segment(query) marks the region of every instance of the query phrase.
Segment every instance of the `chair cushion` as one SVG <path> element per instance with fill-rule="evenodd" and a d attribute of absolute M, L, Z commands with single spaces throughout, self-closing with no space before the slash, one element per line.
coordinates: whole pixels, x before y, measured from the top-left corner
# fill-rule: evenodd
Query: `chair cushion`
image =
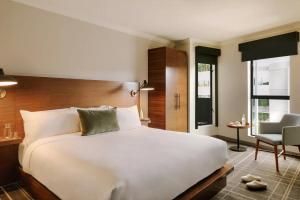
<path fill-rule="evenodd" d="M 271 144 L 278 145 L 282 144 L 282 134 L 274 133 L 276 134 L 260 134 L 255 136 L 257 139 L 263 142 L 265 142 Z"/>

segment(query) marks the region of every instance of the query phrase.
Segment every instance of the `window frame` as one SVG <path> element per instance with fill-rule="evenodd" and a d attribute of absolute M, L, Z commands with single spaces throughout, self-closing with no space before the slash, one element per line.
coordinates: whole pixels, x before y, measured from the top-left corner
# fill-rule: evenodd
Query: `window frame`
<path fill-rule="evenodd" d="M 197 59 L 197 55 L 196 57 L 195 70 L 196 70 L 195 77 L 195 129 L 198 129 L 199 127 L 206 126 L 210 126 L 215 125 L 213 126 L 218 127 L 218 65 L 217 58 L 213 58 L 212 56 L 201 56 L 201 59 Z M 198 63 L 206 64 L 210 65 L 210 98 L 212 102 L 211 112 L 212 114 L 212 121 L 211 123 L 203 124 L 198 124 L 197 115 L 197 110 L 198 90 Z M 212 59 L 216 59 L 215 61 Z"/>
<path fill-rule="evenodd" d="M 251 136 L 255 136 L 257 134 L 253 134 L 252 122 L 253 116 L 253 100 L 260 99 L 277 100 L 290 100 L 290 95 L 254 95 L 253 90 L 253 86 L 254 82 L 253 75 L 254 68 L 253 64 L 255 60 L 251 60 L 250 63 L 250 120 L 251 124 L 250 133 Z M 289 80 L 287 81 L 290 81 L 290 77 Z"/>

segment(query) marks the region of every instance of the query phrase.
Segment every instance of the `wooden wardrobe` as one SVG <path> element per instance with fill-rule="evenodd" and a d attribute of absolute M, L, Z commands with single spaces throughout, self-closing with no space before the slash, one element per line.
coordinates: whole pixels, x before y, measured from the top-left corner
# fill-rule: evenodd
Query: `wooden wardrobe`
<path fill-rule="evenodd" d="M 188 130 L 188 84 L 188 61 L 186 52 L 166 47 L 157 48 L 148 50 L 148 80 L 151 85 L 154 86 L 155 90 L 148 93 L 148 115 L 152 122 L 148 125 L 151 127 L 177 131 L 187 132 Z"/>

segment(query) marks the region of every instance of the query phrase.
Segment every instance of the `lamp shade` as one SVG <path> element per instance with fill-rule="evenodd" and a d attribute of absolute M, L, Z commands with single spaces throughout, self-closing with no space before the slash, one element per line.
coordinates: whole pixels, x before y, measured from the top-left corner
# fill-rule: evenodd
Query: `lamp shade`
<path fill-rule="evenodd" d="M 14 77 L 10 76 L 4 74 L 4 70 L 0 68 L 0 87 L 4 87 L 9 86 L 17 85 L 18 83 L 16 79 Z"/>
<path fill-rule="evenodd" d="M 133 98 L 137 93 L 139 93 L 141 91 L 148 91 L 155 90 L 155 88 L 150 85 L 149 84 L 145 79 L 140 85 L 138 90 L 131 90 L 130 93 Z"/>
<path fill-rule="evenodd" d="M 146 91 L 150 91 L 155 90 L 154 87 L 145 87 L 140 90 Z"/>
<path fill-rule="evenodd" d="M 140 90 L 147 91 L 155 90 L 155 88 L 149 84 L 146 80 L 144 80 L 140 89 Z"/>

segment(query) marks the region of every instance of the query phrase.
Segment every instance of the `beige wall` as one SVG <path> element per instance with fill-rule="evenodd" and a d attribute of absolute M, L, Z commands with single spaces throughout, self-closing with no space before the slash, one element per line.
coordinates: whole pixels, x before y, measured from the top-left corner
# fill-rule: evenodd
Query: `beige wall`
<path fill-rule="evenodd" d="M 165 45 L 156 42 L 104 28 L 84 22 L 17 3 L 7 0 L 0 0 L 0 65 L 8 74 L 41 76 L 105 80 L 136 81 L 147 79 L 147 49 Z M 147 95 L 143 95 L 142 103 L 145 113 L 147 113 Z"/>
<path fill-rule="evenodd" d="M 241 120 L 242 114 L 245 113 L 248 117 L 247 107 L 248 109 L 247 103 L 248 99 L 247 88 L 247 62 L 241 62 L 241 54 L 238 50 L 238 43 L 243 41 L 232 41 L 228 43 L 221 46 L 222 55 L 219 61 L 219 120 L 220 124 L 219 129 L 219 134 L 227 137 L 236 138 L 236 130 L 225 127 L 229 121 L 236 120 Z M 300 80 L 299 76 L 300 72 L 300 54 L 295 56 L 291 56 L 290 81 L 290 112 L 300 113 Z M 246 130 L 242 130 L 240 135 L 242 140 L 243 140 L 255 143 L 255 140 L 253 137 L 249 137 Z M 297 148 L 289 146 L 287 150 L 298 152 Z M 298 44 L 299 51 L 300 53 L 300 44 Z"/>
<path fill-rule="evenodd" d="M 216 48 L 217 46 L 218 48 L 217 44 L 208 43 L 199 41 L 199 40 L 191 38 L 185 40 L 176 42 L 175 48 L 179 49 L 184 50 L 188 53 L 189 68 L 188 72 L 189 78 L 188 84 L 189 88 L 189 101 L 188 99 L 189 105 L 189 132 L 204 135 L 217 135 L 218 133 L 218 128 L 212 125 L 203 126 L 199 126 L 198 129 L 195 129 L 195 91 L 196 87 L 195 82 L 195 72 L 196 74 L 195 67 L 195 47 L 198 46 L 204 46 Z"/>
<path fill-rule="evenodd" d="M 291 78 L 290 85 L 290 99 L 291 97 L 290 106 L 291 112 L 300 113 L 300 55 L 296 55 L 298 56 L 292 56 L 291 59 L 290 80 Z M 300 43 L 298 43 L 298 53 L 300 53 Z M 300 32 L 300 29 L 299 30 Z"/>
<path fill-rule="evenodd" d="M 247 104 L 248 100 L 247 89 L 247 64 L 241 62 L 241 55 L 238 49 L 238 42 L 233 42 L 227 45 L 223 45 L 221 48 L 222 54 L 219 61 L 219 134 L 222 135 L 235 138 L 236 136 L 236 129 L 230 129 L 226 126 L 228 122 L 232 121 L 241 120 L 242 114 L 247 114 Z M 246 131 L 242 129 L 241 134 L 241 139 L 247 140 L 248 138 Z"/>
<path fill-rule="evenodd" d="M 182 49 L 187 51 L 189 56 L 189 118 L 190 132 L 205 135 L 214 135 L 219 134 L 227 137 L 236 138 L 236 129 L 231 129 L 226 126 L 229 121 L 241 120 L 242 114 L 246 114 L 248 117 L 248 81 L 247 62 L 241 62 L 241 54 L 238 50 L 238 44 L 247 41 L 279 34 L 286 32 L 296 31 L 293 28 L 292 30 L 284 31 L 276 30 L 276 33 L 270 33 L 267 31 L 263 34 L 255 34 L 244 38 L 240 38 L 219 44 L 211 44 L 192 39 L 187 39 L 183 41 L 177 42 L 176 48 Z M 219 72 L 218 76 L 219 80 L 219 127 L 209 126 L 205 126 L 194 129 L 195 117 L 195 46 L 200 45 L 210 47 L 221 48 L 221 55 L 218 61 Z M 291 112 L 300 113 L 300 80 L 299 76 L 300 72 L 300 55 L 291 57 L 291 68 L 290 72 L 291 78 L 290 82 L 291 92 L 290 96 L 291 98 L 290 104 Z M 242 140 L 243 140 L 255 143 L 255 138 L 248 136 L 247 130 L 242 130 L 240 135 Z M 298 152 L 297 148 L 293 147 L 286 148 L 291 151 Z M 300 43 L 299 45 L 299 53 L 300 51 Z"/>

